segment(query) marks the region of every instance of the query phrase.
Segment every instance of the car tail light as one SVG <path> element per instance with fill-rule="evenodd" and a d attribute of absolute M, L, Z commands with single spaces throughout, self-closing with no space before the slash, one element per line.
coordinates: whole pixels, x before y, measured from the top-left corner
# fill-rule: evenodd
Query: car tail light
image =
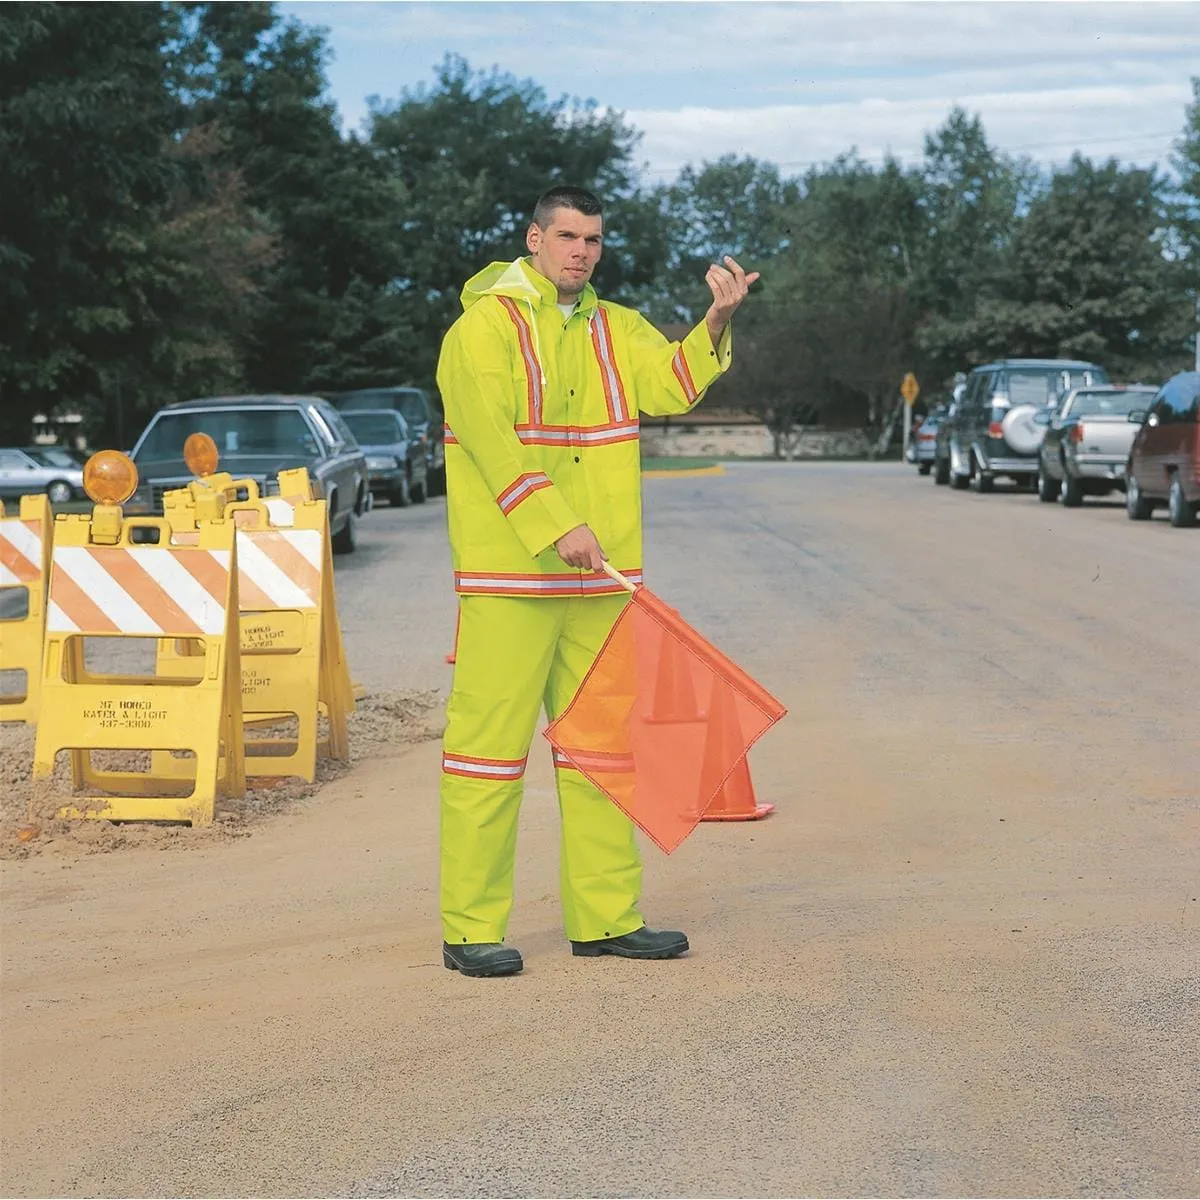
<path fill-rule="evenodd" d="M 1083 442 L 1084 438 L 1083 426 L 1080 424 L 1073 424 L 1068 432 L 1067 439 L 1071 444 L 1079 444 Z"/>
<path fill-rule="evenodd" d="M 1002 422 L 998 421 L 991 421 L 988 427 L 988 436 L 997 439 L 1002 439 L 1004 435 Z"/>

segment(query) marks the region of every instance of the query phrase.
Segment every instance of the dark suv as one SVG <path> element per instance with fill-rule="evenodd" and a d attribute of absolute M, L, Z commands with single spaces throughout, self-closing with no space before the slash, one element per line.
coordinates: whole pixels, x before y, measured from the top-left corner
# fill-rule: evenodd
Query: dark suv
<path fill-rule="evenodd" d="M 1037 414 L 1073 388 L 1109 382 L 1105 369 L 1093 363 L 1062 359 L 1004 359 L 975 368 L 968 378 L 966 389 L 948 424 L 946 437 L 949 481 L 954 488 L 964 489 L 973 484 L 981 492 L 991 491 L 996 476 L 1006 476 L 1020 485 L 1032 487 L 1036 481 L 1043 428 L 1033 420 Z"/>
<path fill-rule="evenodd" d="M 429 495 L 439 495 L 445 491 L 444 438 L 444 418 L 441 410 L 426 390 L 411 386 L 398 386 L 354 390 L 332 394 L 329 399 L 340 410 L 393 409 L 400 412 L 411 431 L 423 442 L 426 458 Z"/>
<path fill-rule="evenodd" d="M 280 470 L 306 467 L 316 493 L 327 500 L 333 549 L 341 554 L 353 551 L 357 541 L 357 518 L 370 509 L 371 497 L 364 453 L 341 416 L 327 401 L 311 396 L 252 395 L 198 399 L 168 405 L 155 414 L 133 448 L 132 457 L 138 469 L 139 487 L 125 507 L 128 513 L 161 515 L 163 491 L 184 486 L 193 478 L 183 459 L 183 443 L 192 432 L 208 433 L 216 443 L 220 457 L 218 469 L 239 478 L 255 479 L 263 496 L 278 492 L 277 475 Z"/>

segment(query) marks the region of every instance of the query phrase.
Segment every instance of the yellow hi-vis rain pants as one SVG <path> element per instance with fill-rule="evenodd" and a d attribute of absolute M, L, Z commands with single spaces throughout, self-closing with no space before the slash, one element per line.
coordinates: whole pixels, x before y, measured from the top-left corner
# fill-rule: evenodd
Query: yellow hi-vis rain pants
<path fill-rule="evenodd" d="M 445 736 L 441 796 L 441 906 L 446 943 L 502 942 L 511 910 L 517 827 L 526 764 L 542 704 L 553 721 L 569 705 L 628 598 L 624 595 L 568 598 L 461 596 L 457 657 Z M 641 864 L 631 821 L 579 772 L 556 764 L 555 772 L 562 825 L 560 861 L 561 897 L 565 929 L 571 940 L 590 940 L 629 933 L 645 924 L 637 908 L 641 884 Z"/>

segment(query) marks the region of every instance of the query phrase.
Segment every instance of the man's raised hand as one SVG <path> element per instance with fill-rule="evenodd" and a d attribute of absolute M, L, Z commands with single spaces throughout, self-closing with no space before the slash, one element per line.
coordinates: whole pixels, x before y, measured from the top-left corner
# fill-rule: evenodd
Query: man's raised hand
<path fill-rule="evenodd" d="M 748 276 L 732 256 L 724 256 L 723 265 L 711 264 L 706 275 L 706 281 L 713 295 L 713 302 L 706 314 L 705 320 L 715 348 L 734 313 L 745 298 L 751 285 L 760 278 L 760 272 L 752 272 Z"/>

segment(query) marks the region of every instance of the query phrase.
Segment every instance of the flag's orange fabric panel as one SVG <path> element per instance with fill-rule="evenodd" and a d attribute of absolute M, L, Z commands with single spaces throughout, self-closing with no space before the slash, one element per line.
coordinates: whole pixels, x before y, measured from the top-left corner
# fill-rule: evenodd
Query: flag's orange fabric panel
<path fill-rule="evenodd" d="M 546 730 L 546 736 L 566 759 L 612 799 L 660 848 L 669 853 L 685 839 L 754 742 L 786 713 L 783 706 L 645 587 L 640 587 L 619 619 L 568 710 Z"/>

